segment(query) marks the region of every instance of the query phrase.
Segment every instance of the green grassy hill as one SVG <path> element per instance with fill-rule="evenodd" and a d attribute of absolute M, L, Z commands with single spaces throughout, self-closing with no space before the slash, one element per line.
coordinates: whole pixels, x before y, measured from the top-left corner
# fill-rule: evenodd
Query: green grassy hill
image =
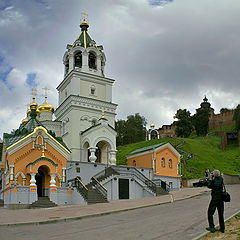
<path fill-rule="evenodd" d="M 117 165 L 126 165 L 127 163 L 126 155 L 130 153 L 130 152 L 139 148 L 145 147 L 159 143 L 164 142 L 170 142 L 179 152 L 182 156 L 181 162 L 182 176 L 183 179 L 199 178 L 204 176 L 204 172 L 206 168 L 210 168 L 210 170 L 219 169 L 221 172 L 229 174 L 240 174 L 240 147 L 232 145 L 225 150 L 222 150 L 218 147 L 220 146 L 221 138 L 216 136 L 210 136 L 206 137 L 184 138 L 165 138 L 157 140 L 145 141 L 118 147 L 117 158 Z"/>

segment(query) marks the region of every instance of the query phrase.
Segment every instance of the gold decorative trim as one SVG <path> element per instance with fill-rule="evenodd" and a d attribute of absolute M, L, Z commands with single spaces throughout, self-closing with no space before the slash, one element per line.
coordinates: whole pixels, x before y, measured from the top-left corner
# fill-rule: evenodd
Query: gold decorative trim
<path fill-rule="evenodd" d="M 83 31 L 84 37 L 84 48 L 88 47 L 86 45 L 86 31 Z"/>
<path fill-rule="evenodd" d="M 9 150 L 18 144 L 22 142 L 26 139 L 35 134 L 38 130 L 42 130 L 56 143 L 68 153 L 70 154 L 71 152 L 62 145 L 50 135 L 44 127 L 40 126 L 38 127 L 36 127 L 33 132 L 28 135 L 25 137 L 21 139 L 12 145 L 8 147 L 7 146 L 7 150 Z"/>

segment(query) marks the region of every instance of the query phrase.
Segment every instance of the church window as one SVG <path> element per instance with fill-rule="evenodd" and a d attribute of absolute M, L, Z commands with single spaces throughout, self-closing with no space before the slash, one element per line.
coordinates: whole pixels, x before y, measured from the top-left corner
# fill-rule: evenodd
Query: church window
<path fill-rule="evenodd" d="M 133 166 L 136 166 L 136 160 L 133 160 Z"/>
<path fill-rule="evenodd" d="M 165 165 L 165 158 L 162 158 L 161 161 L 161 167 L 163 167 L 164 169 Z"/>
<path fill-rule="evenodd" d="M 81 68 L 82 66 L 82 52 L 77 52 L 74 57 L 75 66 L 74 64 L 75 68 Z"/>
<path fill-rule="evenodd" d="M 168 164 L 170 169 L 171 168 L 173 167 L 172 164 L 172 159 L 169 159 Z"/>
<path fill-rule="evenodd" d="M 97 69 L 96 62 L 96 55 L 92 52 L 90 52 L 89 55 L 89 68 L 93 69 Z"/>

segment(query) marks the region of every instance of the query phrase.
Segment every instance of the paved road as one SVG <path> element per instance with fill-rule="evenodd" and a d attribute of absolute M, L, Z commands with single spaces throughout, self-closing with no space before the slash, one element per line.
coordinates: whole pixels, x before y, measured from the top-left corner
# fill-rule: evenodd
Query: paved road
<path fill-rule="evenodd" d="M 123 212 L 103 216 L 86 218 L 81 220 L 64 223 L 50 224 L 35 226 L 0 227 L 0 240 L 7 240 L 12 239 L 21 240 L 40 239 L 57 240 L 74 239 L 87 240 L 133 240 L 137 239 L 144 240 L 187 240 L 193 239 L 202 233 L 207 225 L 206 212 L 210 197 L 209 192 L 193 198 L 166 204 Z M 225 204 L 225 219 L 240 210 L 240 185 L 233 185 L 227 187 L 232 197 L 232 202 Z"/>

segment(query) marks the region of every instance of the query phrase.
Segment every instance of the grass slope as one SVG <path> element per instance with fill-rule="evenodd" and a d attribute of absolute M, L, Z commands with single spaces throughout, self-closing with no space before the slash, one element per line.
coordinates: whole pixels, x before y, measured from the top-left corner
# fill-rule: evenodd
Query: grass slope
<path fill-rule="evenodd" d="M 204 172 L 206 168 L 210 168 L 210 170 L 219 169 L 221 172 L 229 174 L 240 174 L 240 148 L 237 146 L 231 146 L 227 148 L 229 149 L 223 151 L 219 148 L 221 139 L 215 136 L 210 136 L 206 137 L 184 138 L 165 138 L 157 140 L 145 141 L 118 147 L 117 158 L 117 165 L 126 165 L 127 163 L 126 155 L 135 150 L 139 148 L 145 147 L 163 142 L 169 142 L 179 151 L 182 156 L 181 163 L 182 174 L 182 178 L 185 179 L 199 178 L 204 176 Z"/>

